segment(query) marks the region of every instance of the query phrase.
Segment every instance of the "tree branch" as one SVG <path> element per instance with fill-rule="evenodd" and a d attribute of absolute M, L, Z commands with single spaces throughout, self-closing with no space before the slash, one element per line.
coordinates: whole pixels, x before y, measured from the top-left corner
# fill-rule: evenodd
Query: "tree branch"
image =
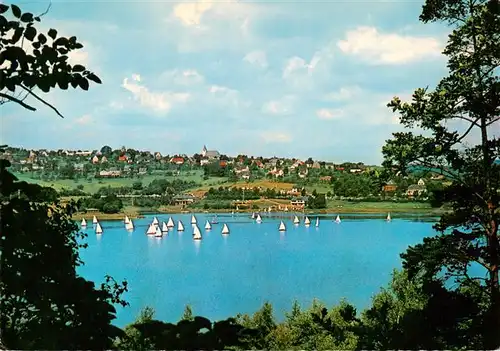
<path fill-rule="evenodd" d="M 21 100 L 7 94 L 0 92 L 0 97 L 4 98 L 10 101 L 14 102 L 31 111 L 36 111 L 36 108 L 33 107 L 25 103 Z"/>
<path fill-rule="evenodd" d="M 36 98 L 36 99 L 44 104 L 50 108 L 54 111 L 55 111 L 57 115 L 58 115 L 62 118 L 64 118 L 64 116 L 52 105 L 41 98 L 39 97 L 28 88 L 22 84 L 19 85 L 19 86 L 26 90 L 29 94 Z"/>
<path fill-rule="evenodd" d="M 474 126 L 475 124 L 476 126 L 477 120 L 478 122 L 480 118 L 479 117 L 473 122 L 475 123 L 471 123 L 471 124 L 467 130 L 455 143 L 458 143 L 462 141 L 470 132 Z"/>

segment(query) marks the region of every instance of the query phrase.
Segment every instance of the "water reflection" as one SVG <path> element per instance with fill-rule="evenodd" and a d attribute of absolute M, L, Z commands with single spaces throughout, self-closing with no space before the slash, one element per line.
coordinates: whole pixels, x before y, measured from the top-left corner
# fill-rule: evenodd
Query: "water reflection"
<path fill-rule="evenodd" d="M 195 251 L 198 256 L 200 250 L 201 244 L 201 240 L 193 240 L 195 248 Z"/>

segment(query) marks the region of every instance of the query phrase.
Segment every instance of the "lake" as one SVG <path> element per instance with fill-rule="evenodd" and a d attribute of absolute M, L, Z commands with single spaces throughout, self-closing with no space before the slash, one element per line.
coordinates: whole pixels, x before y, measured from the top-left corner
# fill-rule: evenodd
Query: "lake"
<path fill-rule="evenodd" d="M 433 233 L 432 222 L 413 219 L 394 219 L 387 223 L 384 218 L 368 219 L 362 215 L 346 215 L 338 225 L 331 217 L 320 216 L 320 226 L 315 228 L 315 216 L 311 216 L 311 227 L 304 226 L 302 216 L 300 226 L 293 226 L 291 214 L 269 216 L 264 214 L 260 224 L 251 219 L 249 214 L 220 214 L 211 231 L 204 231 L 205 221 L 213 218 L 212 214 L 196 214 L 203 237 L 201 241 L 192 240 L 191 214 L 172 215 L 176 225 L 179 218 L 184 223 L 185 232 L 178 232 L 174 229 L 161 239 L 144 235 L 154 216 L 150 215 L 134 221 L 135 231 L 126 232 L 123 221 L 101 221 L 104 233 L 96 236 L 88 217 L 88 248 L 80 251 L 85 265 L 78 268 L 78 273 L 100 285 L 107 273 L 119 281 L 127 279 L 130 291 L 124 296 L 131 306 L 119 309 L 114 323 L 121 327 L 133 322 L 143 307 L 152 306 L 156 312 L 156 318 L 176 323 L 180 318 L 187 303 L 191 304 L 195 315 L 201 315 L 213 320 L 220 320 L 241 313 L 252 313 L 259 309 L 265 301 L 271 302 L 279 319 L 290 309 L 295 299 L 305 308 L 316 298 L 330 306 L 345 297 L 360 310 L 370 305 L 371 297 L 390 281 L 392 269 L 401 267 L 400 253 Z M 287 231 L 280 234 L 278 228 L 281 218 L 286 223 Z M 223 222 L 230 227 L 230 236 L 221 235 Z M 169 215 L 157 215 L 159 221 L 168 221 Z"/>

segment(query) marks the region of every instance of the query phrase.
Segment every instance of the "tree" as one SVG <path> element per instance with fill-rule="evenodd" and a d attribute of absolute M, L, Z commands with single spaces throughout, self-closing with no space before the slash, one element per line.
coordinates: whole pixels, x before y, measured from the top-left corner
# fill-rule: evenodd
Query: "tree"
<path fill-rule="evenodd" d="M 101 80 L 93 73 L 89 71 L 83 66 L 78 64 L 71 66 L 68 62 L 68 53 L 83 48 L 82 44 L 78 42 L 75 36 L 69 38 L 58 36 L 57 30 L 51 29 L 45 34 L 36 30 L 35 23 L 40 22 L 43 15 L 37 16 L 27 12 L 23 14 L 19 7 L 15 5 L 10 6 L 13 18 L 9 19 L 4 15 L 9 10 L 9 6 L 0 3 L 0 63 L 4 68 L 0 72 L 0 105 L 11 101 L 30 111 L 36 111 L 35 107 L 25 102 L 28 97 L 33 98 L 55 111 L 59 116 L 64 117 L 57 109 L 38 95 L 36 88 L 40 89 L 45 94 L 57 87 L 65 91 L 70 87 L 88 90 L 90 81 L 100 84 Z"/>
<path fill-rule="evenodd" d="M 182 320 L 192 321 L 194 318 L 191 306 L 190 305 L 186 305 L 183 315 L 181 319 Z"/>
<path fill-rule="evenodd" d="M 118 284 L 110 277 L 97 289 L 93 283 L 77 275 L 76 269 L 81 263 L 78 250 L 86 245 L 80 243 L 84 237 L 71 217 L 75 210 L 74 203 L 63 206 L 45 189 L 37 185 L 19 181 L 7 170 L 11 162 L 0 159 L 0 217 L 2 232 L 0 239 L 0 333 L 2 340 L 9 349 L 109 349 L 112 345 L 112 341 L 121 331 L 110 323 L 115 317 L 114 303 L 126 304 L 119 296 L 127 290 L 126 283 Z M 13 18 L 9 20 L 4 15 L 9 9 L 8 5 L 0 4 L 0 65 L 5 67 L 0 72 L 0 104 L 11 102 L 31 111 L 37 110 L 25 101 L 27 97 L 31 97 L 48 106 L 62 117 L 58 110 L 36 94 L 35 87 L 46 93 L 57 86 L 65 91 L 69 85 L 87 90 L 90 80 L 100 84 L 100 79 L 80 65 L 70 66 L 67 62 L 69 52 L 83 47 L 75 38 L 58 37 L 56 29 L 50 29 L 46 34 L 36 32 L 35 23 L 40 21 L 40 16 L 22 12 L 18 6 L 10 5 Z M 25 42 L 31 45 L 29 52 L 22 47 Z M 4 147 L 0 147 L 0 152 L 4 153 Z"/>
<path fill-rule="evenodd" d="M 104 155 L 110 155 L 113 151 L 111 147 L 107 145 L 103 146 L 100 150 L 100 152 Z"/>
<path fill-rule="evenodd" d="M 500 61 L 500 18 L 498 1 L 476 0 L 427 0 L 423 8 L 420 20 L 424 22 L 444 22 L 454 26 L 443 54 L 448 56 L 449 75 L 441 80 L 434 91 L 417 88 L 410 103 L 403 103 L 397 96 L 388 106 L 399 113 L 401 122 L 406 128 L 419 127 L 426 131 L 427 136 L 416 135 L 411 132 L 395 133 L 393 139 L 388 141 L 383 149 L 385 168 L 406 174 L 410 167 L 420 166 L 444 175 L 452 180 L 452 185 L 433 195 L 450 204 L 453 211 L 442 216 L 435 228 L 440 232 L 439 236 L 424 239 L 423 243 L 409 248 L 402 258 L 411 278 L 424 276 L 425 284 L 430 285 L 453 279 L 457 280 L 456 293 L 467 284 L 473 284 L 489 298 L 485 311 L 477 317 L 483 319 L 482 337 L 484 349 L 494 349 L 500 346 L 500 291 L 499 283 L 500 253 L 498 233 L 500 218 L 500 166 L 494 163 L 500 152 L 500 140 L 494 137 L 493 129 L 499 125 L 500 80 L 497 74 Z M 470 263 L 476 263 L 483 268 L 486 276 L 470 277 Z M 473 145 L 468 137 L 475 130 L 479 133 L 479 144 Z M 453 128 L 459 122 L 465 124 L 464 128 Z M 445 268 L 445 275 L 440 274 Z"/>

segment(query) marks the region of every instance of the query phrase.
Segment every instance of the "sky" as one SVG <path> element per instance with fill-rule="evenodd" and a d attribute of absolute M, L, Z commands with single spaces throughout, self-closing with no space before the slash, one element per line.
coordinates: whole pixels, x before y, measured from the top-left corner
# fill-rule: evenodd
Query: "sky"
<path fill-rule="evenodd" d="M 61 35 L 76 36 L 85 47 L 71 54 L 69 61 L 85 65 L 102 79 L 103 85 L 92 84 L 89 91 L 75 90 L 57 91 L 42 95 L 59 109 L 66 118 L 62 119 L 51 110 L 33 100 L 28 100 L 38 109 L 34 113 L 9 103 L 0 107 L 0 143 L 31 148 L 97 149 L 105 144 L 117 149 L 122 146 L 171 154 L 200 152 L 204 145 L 228 155 L 244 154 L 269 157 L 273 156 L 317 159 L 336 162 L 350 161 L 378 164 L 382 161 L 381 148 L 393 132 L 402 130 L 397 115 L 385 106 L 396 95 L 407 101 L 416 88 L 435 85 L 447 72 L 445 57 L 441 54 L 450 29 L 440 24 L 423 24 L 417 20 L 424 1 L 215 1 L 205 0 L 194 2 L 122 1 L 53 1 L 49 13 L 42 18 L 41 29 L 56 28 Z M 15 2 L 25 11 L 41 14 L 48 5 L 47 1 Z"/>

